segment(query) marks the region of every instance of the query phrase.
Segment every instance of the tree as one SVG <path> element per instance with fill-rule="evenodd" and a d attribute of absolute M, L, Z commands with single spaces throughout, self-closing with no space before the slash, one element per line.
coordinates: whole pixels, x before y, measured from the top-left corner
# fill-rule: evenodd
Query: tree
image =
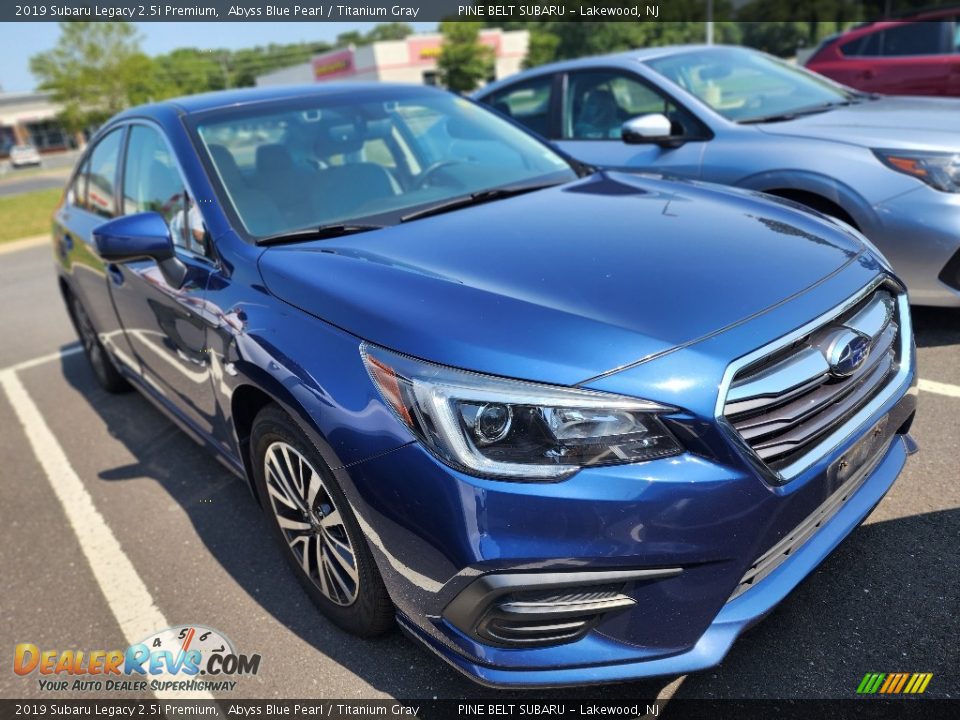
<path fill-rule="evenodd" d="M 340 46 L 344 46 L 353 45 L 358 46 L 367 44 L 366 37 L 362 32 L 355 30 L 351 30 L 339 34 L 336 39 L 335 45 Z"/>
<path fill-rule="evenodd" d="M 367 42 L 375 42 L 389 40 L 402 40 L 413 33 L 413 28 L 408 24 L 401 22 L 386 23 L 378 24 L 368 32 L 366 36 Z"/>
<path fill-rule="evenodd" d="M 150 100 L 154 90 L 152 61 L 140 50 L 140 38 L 134 26 L 127 22 L 60 22 L 61 35 L 55 48 L 31 57 L 30 70 L 40 82 L 39 88 L 52 92 L 54 100 L 62 105 L 61 122 L 68 131 L 75 132 L 103 122 L 111 116 L 130 105 Z"/>
<path fill-rule="evenodd" d="M 365 34 L 357 30 L 351 30 L 339 34 L 336 39 L 336 46 L 346 46 L 350 45 L 359 46 L 368 45 L 375 42 L 389 40 L 402 40 L 413 33 L 413 28 L 408 24 L 401 22 L 379 23 Z"/>
<path fill-rule="evenodd" d="M 469 92 L 477 88 L 480 83 L 490 77 L 494 70 L 494 52 L 492 48 L 482 45 L 479 41 L 479 34 L 483 24 L 479 22 L 444 21 L 440 23 L 440 30 L 444 37 L 437 63 L 438 74 L 441 84 L 455 92 Z"/>
<path fill-rule="evenodd" d="M 159 96 L 166 97 L 199 93 L 222 88 L 226 86 L 223 69 L 218 61 L 219 57 L 218 53 L 206 52 L 193 48 L 180 48 L 154 58 L 156 81 Z"/>

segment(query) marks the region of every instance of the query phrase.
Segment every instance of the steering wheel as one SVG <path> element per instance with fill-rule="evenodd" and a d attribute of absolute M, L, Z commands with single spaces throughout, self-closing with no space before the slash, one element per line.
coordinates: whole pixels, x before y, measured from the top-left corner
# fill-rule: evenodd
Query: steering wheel
<path fill-rule="evenodd" d="M 434 174 L 443 168 L 455 165 L 463 164 L 467 161 L 461 160 L 441 160 L 431 164 L 424 169 L 413 183 L 413 190 L 419 190 L 423 189 Z"/>

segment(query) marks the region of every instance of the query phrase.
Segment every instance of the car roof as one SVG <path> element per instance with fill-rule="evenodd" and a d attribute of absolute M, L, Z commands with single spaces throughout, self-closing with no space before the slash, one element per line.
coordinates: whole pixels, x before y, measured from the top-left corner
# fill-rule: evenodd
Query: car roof
<path fill-rule="evenodd" d="M 118 115 L 117 119 L 132 116 L 150 114 L 163 108 L 174 108 L 181 114 L 199 113 L 217 109 L 264 102 L 315 97 L 315 98 L 332 97 L 347 94 L 356 94 L 367 99 L 378 96 L 389 97 L 392 90 L 419 91 L 426 93 L 441 93 L 446 91 L 422 85 L 394 83 L 344 82 L 330 82 L 316 84 L 257 87 L 217 91 L 169 99 L 152 104 L 131 108 Z"/>
<path fill-rule="evenodd" d="M 893 13 L 877 19 L 861 23 L 845 31 L 834 34 L 824 40 L 821 44 L 823 46 L 839 40 L 846 41 L 879 30 L 920 21 L 930 21 L 953 17 L 960 11 L 960 6 L 947 7 L 949 8 L 935 7 L 914 9 L 899 13 Z"/>
<path fill-rule="evenodd" d="M 607 65 L 629 64 L 631 62 L 645 62 L 654 59 L 696 51 L 724 49 L 734 49 L 746 52 L 757 52 L 751 49 L 740 46 L 719 44 L 682 44 L 633 49 L 604 55 L 598 55 L 555 62 L 538 66 L 487 85 L 475 93 L 476 97 L 484 96 L 490 92 L 530 77 L 553 72 Z"/>

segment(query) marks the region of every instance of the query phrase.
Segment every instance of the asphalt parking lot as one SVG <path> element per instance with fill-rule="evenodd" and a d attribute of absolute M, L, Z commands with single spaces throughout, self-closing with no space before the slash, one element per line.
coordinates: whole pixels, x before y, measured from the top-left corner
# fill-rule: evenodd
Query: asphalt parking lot
<path fill-rule="evenodd" d="M 0 196 L 9 196 L 39 190 L 63 188 L 66 178 L 69 174 L 79 154 L 76 150 L 44 156 L 42 167 L 16 169 L 10 166 L 9 162 L 0 162 Z"/>
<path fill-rule="evenodd" d="M 129 645 L 124 629 L 136 620 L 124 615 L 123 588 L 109 584 L 131 566 L 154 604 L 145 617 L 164 617 L 172 624 L 200 623 L 222 630 L 240 651 L 262 655 L 260 675 L 241 681 L 229 698 L 501 698 L 525 696 L 479 688 L 396 632 L 378 641 L 361 641 L 340 632 L 316 613 L 269 538 L 266 522 L 245 487 L 136 393 L 113 397 L 100 390 L 81 353 L 56 289 L 52 258 L 47 246 L 0 254 L 0 379 L 0 468 L 0 555 L 4 581 L 0 587 L 0 621 L 5 629 L 0 698 L 42 696 L 35 676 L 21 679 L 9 670 L 13 644 L 29 641 L 43 648 L 113 649 Z M 922 451 L 910 459 L 905 473 L 864 524 L 768 618 L 741 638 L 719 668 L 680 678 L 670 677 L 579 691 L 550 691 L 550 698 L 751 697 L 851 697 L 865 672 L 933 672 L 925 697 L 960 697 L 960 349 L 960 312 L 922 309 L 915 312 L 921 378 L 920 411 L 913 431 Z M 93 569 L 70 522 L 77 519 L 109 530 L 125 557 L 123 568 Z M 68 474 L 77 478 L 93 504 L 66 508 L 51 483 Z M 29 436 L 21 421 L 25 414 L 48 433 Z"/>

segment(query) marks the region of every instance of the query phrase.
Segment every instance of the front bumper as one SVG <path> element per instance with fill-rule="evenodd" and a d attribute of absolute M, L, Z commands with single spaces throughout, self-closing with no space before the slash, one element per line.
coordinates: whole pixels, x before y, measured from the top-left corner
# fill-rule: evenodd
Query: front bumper
<path fill-rule="evenodd" d="M 923 186 L 876 205 L 870 227 L 863 227 L 864 232 L 892 264 L 895 271 L 908 287 L 911 303 L 921 305 L 960 307 L 960 194 L 945 193 Z"/>
<path fill-rule="evenodd" d="M 638 652 L 634 659 L 606 664 L 588 663 L 558 667 L 508 668 L 482 664 L 464 656 L 420 628 L 405 615 L 398 618 L 404 630 L 421 641 L 451 665 L 481 684 L 499 687 L 549 687 L 593 684 L 633 680 L 662 675 L 678 675 L 708 668 L 720 663 L 740 634 L 764 617 L 819 565 L 846 536 L 861 523 L 891 487 L 904 466 L 906 454 L 905 441 L 898 436 L 870 477 L 829 522 L 759 584 L 725 604 L 693 646 L 676 653 L 653 656 Z"/>
<path fill-rule="evenodd" d="M 520 484 L 478 480 L 449 471 L 415 444 L 354 468 L 353 480 L 369 502 L 360 514 L 377 517 L 378 532 L 367 531 L 403 628 L 473 680 L 489 685 L 534 687 L 591 684 L 689 672 L 718 664 L 739 634 L 764 616 L 798 584 L 866 517 L 893 484 L 906 461 L 906 434 L 915 410 L 916 392 L 912 388 L 882 407 L 865 430 L 887 415 L 889 432 L 876 462 L 838 509 L 774 570 L 731 600 L 754 561 L 811 516 L 837 488 L 830 487 L 826 469 L 774 489 L 749 472 L 739 473 L 696 457 L 683 456 L 637 466 L 590 469 L 560 484 Z M 552 574 L 682 567 L 681 574 L 627 584 L 623 592 L 637 602 L 630 610 L 609 614 L 576 641 L 542 647 L 500 647 L 482 642 L 450 621 L 445 612 L 453 600 L 480 577 L 492 573 Z M 397 517 L 423 516 L 423 525 L 412 533 Z M 834 463 L 857 443 L 862 431 L 836 450 Z M 656 476 L 637 476 L 643 467 L 658 471 Z M 383 484 L 384 473 L 391 476 L 389 487 Z"/>

